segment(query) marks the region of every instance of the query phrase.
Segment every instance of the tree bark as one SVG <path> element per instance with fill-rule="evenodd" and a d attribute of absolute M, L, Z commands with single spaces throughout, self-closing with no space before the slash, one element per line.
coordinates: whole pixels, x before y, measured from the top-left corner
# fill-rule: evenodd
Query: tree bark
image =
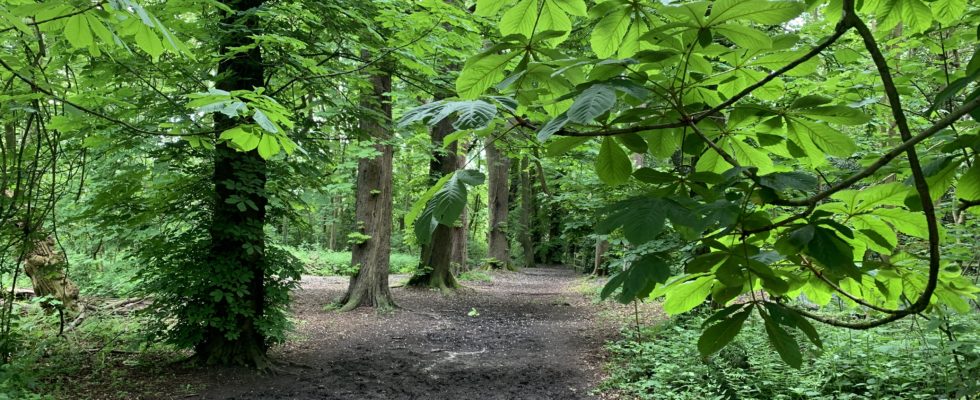
<path fill-rule="evenodd" d="M 356 229 L 369 238 L 352 246 L 352 265 L 359 266 L 358 272 L 351 278 L 347 292 L 340 302 L 342 311 L 349 311 L 361 306 L 389 309 L 396 307 L 388 285 L 392 220 L 392 170 L 393 148 L 390 143 L 392 108 L 390 99 L 391 85 L 391 74 L 378 71 L 371 79 L 372 91 L 362 96 L 361 106 L 366 110 L 375 110 L 383 119 L 369 115 L 362 117 L 360 124 L 362 133 L 375 142 L 374 146 L 379 154 L 372 158 L 363 158 L 358 161 L 357 190 L 355 207 Z M 371 54 L 362 54 L 365 59 L 371 59 Z"/>
<path fill-rule="evenodd" d="M 228 146 L 224 141 L 216 144 L 212 181 L 215 186 L 214 212 L 210 229 L 211 242 L 210 259 L 205 262 L 221 276 L 231 273 L 237 274 L 248 281 L 245 304 L 230 304 L 226 298 L 216 302 L 213 306 L 217 315 L 235 314 L 236 325 L 233 337 L 226 329 L 208 327 L 203 338 L 195 347 L 198 360 L 206 364 L 245 365 L 263 369 L 268 367 L 267 351 L 268 343 L 256 322 L 265 314 L 264 260 L 266 205 L 265 185 L 267 178 L 267 164 L 255 151 L 241 152 Z M 249 90 L 263 85 L 264 71 L 260 49 L 256 46 L 245 52 L 236 54 L 219 62 L 215 87 L 222 90 Z M 225 0 L 225 4 L 234 12 L 223 18 L 221 25 L 240 28 L 224 32 L 220 44 L 220 54 L 227 54 L 233 48 L 254 45 L 254 40 L 248 32 L 258 32 L 258 17 L 249 11 L 261 5 L 263 0 Z M 236 125 L 236 120 L 218 113 L 214 116 L 216 132 L 220 132 Z M 235 204 L 226 201 L 233 196 L 250 200 L 256 206 L 240 211 Z M 233 309 L 244 306 L 248 312 Z"/>
<path fill-rule="evenodd" d="M 430 243 L 422 246 L 419 271 L 408 282 L 408 286 L 437 288 L 444 292 L 453 290 L 459 286 L 451 271 L 451 264 L 453 260 L 454 240 L 456 227 L 438 224 L 432 236 Z M 429 167 L 429 184 L 434 185 L 441 177 L 455 172 L 457 168 L 457 141 L 453 142 L 443 150 L 443 143 L 445 138 L 454 131 L 452 118 L 445 118 L 434 126 L 431 131 L 431 144 L 433 151 Z"/>
<path fill-rule="evenodd" d="M 526 156 L 521 159 L 519 172 L 520 182 L 520 192 L 521 210 L 520 219 L 521 225 L 520 238 L 524 259 L 524 268 L 535 268 L 535 253 L 534 242 L 532 236 L 531 215 L 534 208 L 533 196 L 531 188 L 531 180 L 529 158 Z"/>
<path fill-rule="evenodd" d="M 24 263 L 24 272 L 31 280 L 34 294 L 39 297 L 48 296 L 62 303 L 57 307 L 44 306 L 49 310 L 57 309 L 73 311 L 77 309 L 76 304 L 79 294 L 79 288 L 66 276 L 65 269 L 67 262 L 65 256 L 57 250 L 55 242 L 51 237 L 33 243 Z"/>
<path fill-rule="evenodd" d="M 464 208 L 460 218 L 460 222 L 454 226 L 452 231 L 453 237 L 452 243 L 453 247 L 451 259 L 451 263 L 457 272 L 467 271 L 468 267 L 468 235 L 469 213 L 466 207 Z M 458 155 L 456 158 L 456 169 L 462 169 L 465 165 L 466 159 L 465 155 Z"/>
<path fill-rule="evenodd" d="M 494 142 L 494 138 L 488 137 L 485 144 L 488 173 L 488 210 L 489 214 L 488 249 L 489 267 L 496 268 L 513 269 L 510 259 L 510 254 L 507 233 L 507 220 L 509 208 L 509 190 L 508 179 L 510 167 L 510 159 L 501 153 Z"/>
<path fill-rule="evenodd" d="M 594 268 L 592 274 L 596 276 L 602 276 L 606 275 L 606 269 L 603 264 L 605 253 L 609 250 L 610 244 L 607 240 L 603 239 L 596 242 L 594 257 Z"/>

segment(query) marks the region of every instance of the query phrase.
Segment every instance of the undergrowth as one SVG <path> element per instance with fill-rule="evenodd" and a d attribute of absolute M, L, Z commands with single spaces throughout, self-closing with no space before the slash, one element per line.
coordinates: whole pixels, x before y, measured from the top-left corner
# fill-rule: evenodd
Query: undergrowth
<path fill-rule="evenodd" d="M 308 274 L 323 276 L 339 275 L 344 276 L 353 276 L 359 268 L 351 265 L 351 251 L 332 251 L 324 249 L 317 249 L 306 246 L 295 247 L 290 246 L 285 248 L 303 263 Z M 390 274 L 413 274 L 419 262 L 418 256 L 401 253 L 391 253 L 390 258 Z"/>
<path fill-rule="evenodd" d="M 947 330 L 957 340 L 949 340 L 944 320 L 915 317 L 876 329 L 864 331 L 844 330 L 819 326 L 823 349 L 811 346 L 805 350 L 805 361 L 800 370 L 787 366 L 770 347 L 760 320 L 750 320 L 737 338 L 721 352 L 706 359 L 700 357 L 696 345 L 704 316 L 680 316 L 643 329 L 639 339 L 633 326 L 623 330 L 627 338 L 606 345 L 613 356 L 608 377 L 599 390 L 618 393 L 626 398 L 649 399 L 922 399 L 977 398 L 980 365 L 980 314 L 951 316 Z"/>

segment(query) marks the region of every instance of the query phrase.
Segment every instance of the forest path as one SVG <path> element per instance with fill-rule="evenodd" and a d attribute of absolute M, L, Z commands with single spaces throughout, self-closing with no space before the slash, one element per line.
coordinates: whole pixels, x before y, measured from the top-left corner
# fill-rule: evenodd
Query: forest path
<path fill-rule="evenodd" d="M 203 375 L 207 388 L 196 398 L 215 399 L 592 399 L 590 392 L 600 378 L 604 341 L 616 333 L 613 324 L 599 324 L 598 307 L 575 288 L 581 275 L 564 268 L 533 268 L 515 272 L 494 273 L 492 282 L 466 282 L 468 289 L 447 297 L 433 291 L 393 287 L 392 291 L 400 310 L 382 315 L 368 308 L 345 313 L 323 310 L 324 305 L 343 294 L 348 280 L 337 277 L 305 277 L 292 307 L 297 321 L 297 336 L 271 353 L 275 359 L 289 363 L 284 373 L 264 377 L 240 370 L 215 370 Z M 391 283 L 403 281 L 405 277 L 392 277 Z M 479 315 L 468 315 L 474 308 Z"/>

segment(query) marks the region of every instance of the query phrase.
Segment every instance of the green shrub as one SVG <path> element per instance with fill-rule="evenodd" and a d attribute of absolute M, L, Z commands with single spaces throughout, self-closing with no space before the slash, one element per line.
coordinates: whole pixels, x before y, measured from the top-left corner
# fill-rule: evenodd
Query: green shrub
<path fill-rule="evenodd" d="M 357 272 L 358 268 L 351 265 L 351 251 L 333 251 L 322 249 L 315 249 L 309 246 L 294 247 L 290 246 L 285 248 L 298 259 L 302 262 L 305 267 L 306 273 L 321 276 L 331 276 L 335 275 L 352 276 Z M 415 272 L 418 262 L 418 257 L 414 255 L 401 253 L 392 253 L 390 257 L 390 274 L 411 274 Z"/>
<path fill-rule="evenodd" d="M 492 276 L 488 273 L 484 271 L 476 270 L 469 270 L 471 271 L 466 271 L 459 275 L 458 278 L 460 281 L 487 282 L 492 282 Z"/>
<path fill-rule="evenodd" d="M 606 345 L 613 356 L 608 378 L 599 389 L 617 391 L 631 398 L 648 399 L 801 399 L 962 398 L 978 393 L 976 377 L 980 375 L 980 315 L 956 316 L 950 326 L 957 340 L 951 342 L 935 323 L 919 319 L 908 319 L 870 331 L 853 331 L 818 326 L 824 342 L 823 350 L 812 346 L 805 351 L 806 362 L 799 370 L 787 366 L 770 347 L 760 321 L 750 320 L 736 340 L 716 355 L 703 359 L 696 348 L 703 317 L 670 320 L 644 330 L 642 341 L 632 337 Z"/>

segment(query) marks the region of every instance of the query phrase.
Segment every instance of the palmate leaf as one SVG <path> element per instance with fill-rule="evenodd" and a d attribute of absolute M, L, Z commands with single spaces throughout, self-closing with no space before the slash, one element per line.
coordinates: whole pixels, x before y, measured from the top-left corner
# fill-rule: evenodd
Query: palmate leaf
<path fill-rule="evenodd" d="M 481 129 L 487 127 L 496 116 L 498 112 L 496 106 L 485 101 L 479 100 L 448 101 L 440 100 L 417 107 L 406 112 L 399 120 L 397 126 L 402 127 L 421 121 L 430 125 L 434 125 L 454 114 L 456 115 L 456 119 L 453 123 L 453 127 L 458 130 L 471 129 Z"/>

